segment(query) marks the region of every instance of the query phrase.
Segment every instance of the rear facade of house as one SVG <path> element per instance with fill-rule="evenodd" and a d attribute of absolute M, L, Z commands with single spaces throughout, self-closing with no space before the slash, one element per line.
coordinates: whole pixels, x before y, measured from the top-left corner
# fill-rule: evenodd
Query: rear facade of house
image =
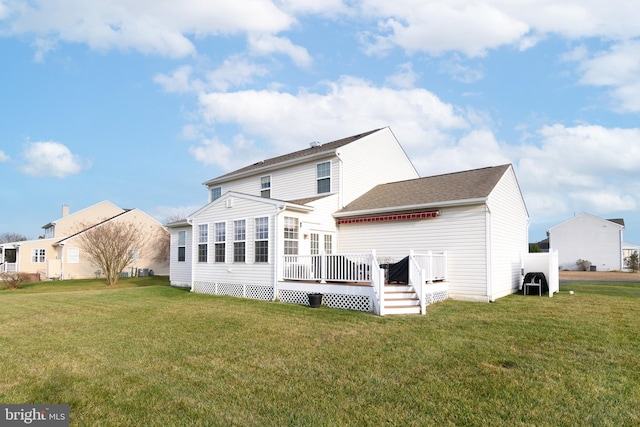
<path fill-rule="evenodd" d="M 517 291 L 520 279 L 520 254 L 527 249 L 528 217 L 512 166 L 506 165 L 421 179 L 389 127 L 323 144 L 314 143 L 309 148 L 256 163 L 206 182 L 209 202 L 186 219 L 169 225 L 172 237 L 170 278 L 173 285 L 190 287 L 193 291 L 274 300 L 296 299 L 302 294 L 320 291 L 328 295 L 343 293 L 342 300 L 351 300 L 372 310 L 384 297 L 382 289 L 370 289 L 377 278 L 371 269 L 401 260 L 411 254 L 438 255 L 438 263 L 445 262 L 445 271 L 435 278 L 446 283 L 446 296 L 477 301 L 488 301 Z M 345 276 L 323 275 L 339 264 Z"/>

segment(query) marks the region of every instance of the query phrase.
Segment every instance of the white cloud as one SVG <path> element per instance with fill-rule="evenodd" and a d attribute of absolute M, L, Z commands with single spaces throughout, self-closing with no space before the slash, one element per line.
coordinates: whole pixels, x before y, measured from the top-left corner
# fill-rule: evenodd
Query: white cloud
<path fill-rule="evenodd" d="M 244 32 L 253 33 L 276 33 L 288 29 L 295 19 L 278 8 L 271 0 L 247 0 L 242 2 L 186 0 L 178 2 L 171 0 L 104 0 L 82 1 L 50 0 L 36 0 L 28 2 L 11 2 L 8 13 L 8 32 L 17 35 L 34 35 L 38 38 L 76 43 L 84 43 L 97 50 L 122 49 L 177 58 L 192 55 L 197 51 L 189 36 L 200 37 L 223 34 L 228 35 Z"/>
<path fill-rule="evenodd" d="M 387 82 L 396 87 L 403 89 L 409 89 L 414 87 L 419 75 L 413 71 L 412 63 L 408 62 L 409 63 L 399 64 L 397 73 L 396 73 L 386 78 Z"/>
<path fill-rule="evenodd" d="M 589 125 L 567 127 L 558 124 L 553 126 L 545 126 L 538 131 L 537 140 L 539 144 L 524 144 L 514 148 L 513 156 L 518 159 L 518 176 L 522 187 L 528 196 L 527 201 L 529 208 L 539 218 L 552 217 L 583 211 L 598 214 L 616 210 L 629 211 L 637 209 L 640 205 L 640 170 L 637 166 L 640 155 L 640 145 L 632 143 L 640 139 L 640 128 L 620 129 Z"/>
<path fill-rule="evenodd" d="M 314 140 L 327 141 L 345 136 L 336 133 L 335 129 L 350 129 L 353 134 L 390 125 L 394 131 L 409 137 L 398 137 L 410 145 L 412 140 L 420 150 L 451 139 L 447 132 L 467 128 L 469 123 L 449 104 L 443 103 L 432 93 L 423 89 L 396 90 L 372 85 L 367 81 L 350 77 L 345 77 L 334 83 L 326 83 L 326 93 L 313 93 L 305 90 L 292 94 L 273 90 L 243 91 L 224 93 L 214 92 L 201 95 L 199 100 L 203 122 L 211 124 L 236 124 L 242 128 L 243 132 L 272 143 L 272 154 L 279 154 L 302 148 L 301 144 Z"/>
<path fill-rule="evenodd" d="M 263 159 L 262 155 L 263 150 L 255 146 L 254 142 L 248 139 L 243 135 L 236 135 L 230 144 L 226 144 L 215 138 L 209 138 L 201 140 L 200 145 L 190 147 L 189 151 L 196 160 L 206 165 L 214 165 L 226 170 L 239 168 Z"/>
<path fill-rule="evenodd" d="M 597 53 L 589 58 L 582 58 L 579 68 L 581 74 L 580 83 L 586 85 L 610 87 L 610 93 L 616 109 L 626 112 L 640 113 L 640 40 L 634 40 L 613 45 L 608 51 Z"/>
<path fill-rule="evenodd" d="M 208 88 L 222 91 L 226 91 L 230 88 L 242 87 L 249 84 L 253 83 L 255 77 L 259 77 L 266 76 L 269 72 L 267 68 L 261 65 L 252 62 L 241 56 L 234 56 L 225 60 L 221 66 L 214 70 L 207 73 Z"/>
<path fill-rule="evenodd" d="M 0 150 L 0 163 L 2 163 L 6 162 L 10 160 L 10 158 L 4 151 Z"/>
<path fill-rule="evenodd" d="M 627 40 L 640 36 L 640 27 L 636 24 L 640 19 L 640 9 L 632 2 L 620 2 L 613 5 L 609 0 L 595 0 L 587 2 L 576 0 L 546 0 L 522 2 L 506 2 L 502 0 L 487 0 L 480 2 L 470 0 L 453 2 L 446 0 L 400 0 L 390 2 L 386 0 L 364 0 L 361 4 L 361 14 L 381 23 L 378 32 L 365 34 L 369 42 L 367 49 L 369 53 L 379 53 L 389 50 L 391 46 L 398 46 L 409 52 L 425 52 L 435 55 L 448 51 L 460 52 L 470 57 L 485 55 L 488 50 L 510 45 L 522 50 L 530 48 L 549 35 L 557 35 L 570 39 L 600 37 L 615 40 Z"/>
<path fill-rule="evenodd" d="M 162 87 L 165 92 L 172 93 L 186 93 L 200 90 L 200 87 L 203 86 L 202 82 L 194 81 L 191 79 L 193 68 L 187 64 L 176 69 L 170 74 L 166 74 L 158 73 L 153 77 L 153 81 Z"/>
<path fill-rule="evenodd" d="M 72 154 L 68 147 L 58 142 L 46 141 L 48 142 L 39 142 L 29 143 L 23 153 L 23 157 L 25 162 L 21 169 L 24 173 L 32 176 L 64 178 L 66 176 L 79 173 L 83 169 L 89 167 L 88 162 L 83 161 L 79 156 Z"/>
<path fill-rule="evenodd" d="M 286 38 L 263 34 L 257 35 L 255 34 L 248 37 L 250 51 L 254 54 L 264 56 L 268 56 L 275 53 L 283 54 L 289 56 L 298 67 L 307 68 L 311 65 L 312 59 L 305 48 L 293 44 L 290 40 Z"/>

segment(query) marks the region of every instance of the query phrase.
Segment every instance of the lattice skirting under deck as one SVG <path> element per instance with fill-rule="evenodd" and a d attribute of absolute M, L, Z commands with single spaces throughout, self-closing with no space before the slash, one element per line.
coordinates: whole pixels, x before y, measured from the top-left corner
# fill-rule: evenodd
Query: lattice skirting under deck
<path fill-rule="evenodd" d="M 261 300 L 270 301 L 274 299 L 274 291 L 273 286 L 269 285 L 232 283 L 210 282 L 194 282 L 195 292 L 217 295 L 223 295 Z"/>
<path fill-rule="evenodd" d="M 444 283 L 439 284 L 427 285 L 425 289 L 425 293 L 426 305 L 430 305 L 434 303 L 445 301 L 448 297 L 448 284 Z"/>
<path fill-rule="evenodd" d="M 373 311 L 373 307 L 371 299 L 367 296 L 363 295 L 349 295 L 330 293 L 324 293 L 323 295 L 322 304 L 329 307 L 333 308 L 353 310 L 369 312 Z M 283 302 L 296 304 L 309 305 L 308 292 L 293 290 L 280 289 L 279 292 L 279 300 Z"/>

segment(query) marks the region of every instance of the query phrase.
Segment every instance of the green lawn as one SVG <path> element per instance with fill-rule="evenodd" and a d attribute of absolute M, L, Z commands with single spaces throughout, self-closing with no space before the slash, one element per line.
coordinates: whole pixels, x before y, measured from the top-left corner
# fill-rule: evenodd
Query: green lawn
<path fill-rule="evenodd" d="M 546 426 L 619 426 L 640 424 L 640 284 L 567 283 L 554 298 L 513 295 L 491 304 L 448 301 L 428 307 L 428 315 L 378 317 L 367 313 L 195 294 L 167 286 L 164 278 L 125 279 L 112 289 L 97 281 L 53 282 L 29 285 L 17 291 L 0 291 L 0 403 L 70 403 L 72 425 L 139 426 L 225 425 L 258 426 L 304 425 L 315 426 L 368 425 L 423 426 L 427 425 Z"/>

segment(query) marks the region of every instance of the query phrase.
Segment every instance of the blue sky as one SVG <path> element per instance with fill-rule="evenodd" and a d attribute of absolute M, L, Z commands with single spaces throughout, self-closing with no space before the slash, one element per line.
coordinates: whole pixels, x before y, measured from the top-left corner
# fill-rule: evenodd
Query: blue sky
<path fill-rule="evenodd" d="M 36 239 L 45 224 L 60 217 L 62 204 L 75 211 L 106 199 L 124 208 L 141 208 L 162 222 L 171 217 L 188 214 L 207 202 L 203 182 L 228 171 L 265 158 L 308 147 L 310 141 L 326 142 L 388 125 L 423 176 L 509 163 L 513 163 L 531 218 L 530 241 L 543 239 L 548 228 L 581 212 L 626 220 L 625 241 L 640 244 L 640 10 L 628 1 L 538 0 L 534 1 L 364 0 L 357 1 L 267 0 L 226 1 L 106 0 L 67 1 L 63 0 L 0 0 L 0 181 L 0 232 L 17 232 Z"/>

